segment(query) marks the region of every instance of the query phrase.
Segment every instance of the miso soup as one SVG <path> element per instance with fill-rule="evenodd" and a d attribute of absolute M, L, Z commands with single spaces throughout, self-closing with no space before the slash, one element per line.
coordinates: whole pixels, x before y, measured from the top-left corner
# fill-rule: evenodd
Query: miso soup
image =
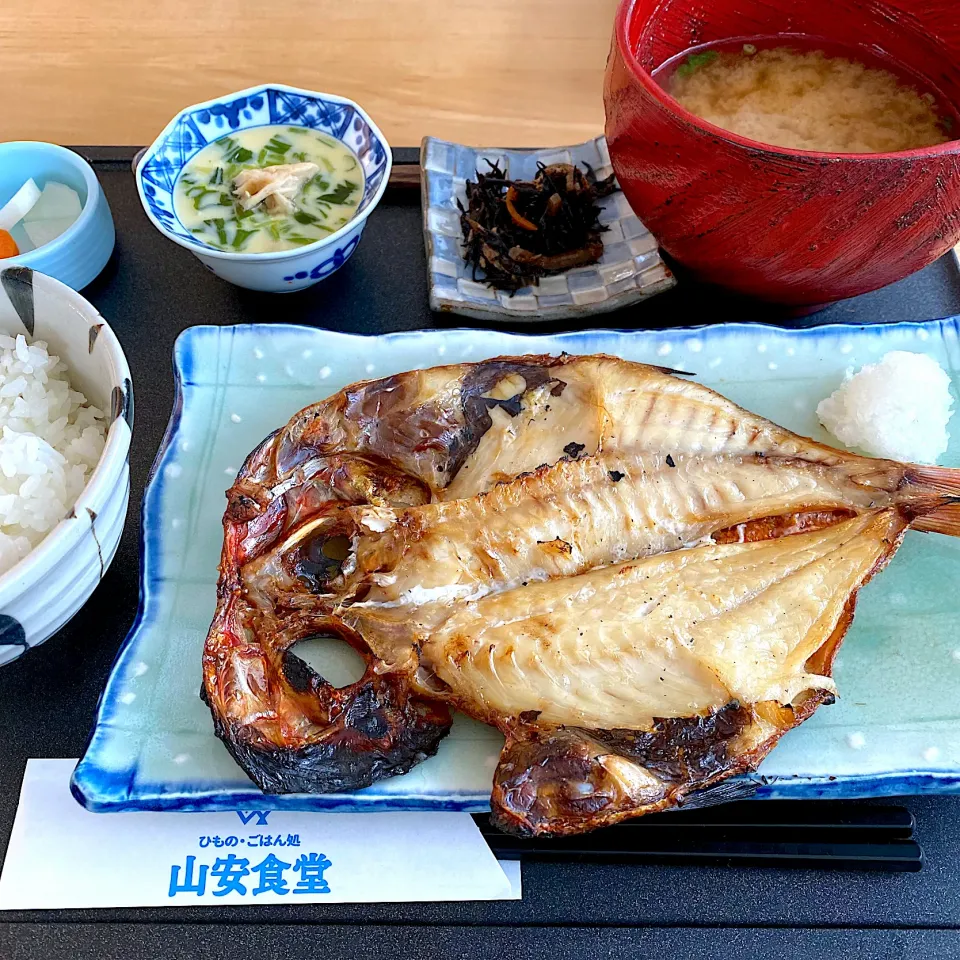
<path fill-rule="evenodd" d="M 345 225 L 355 214 L 363 194 L 364 176 L 357 156 L 341 142 L 318 131 L 299 127 L 274 125 L 237 131 L 208 144 L 184 166 L 174 191 L 174 207 L 180 222 L 204 243 L 221 250 L 246 253 L 261 253 L 291 249 L 321 240 Z"/>
<path fill-rule="evenodd" d="M 788 148 L 836 153 L 881 153 L 902 151 L 946 142 L 954 137 L 957 114 L 933 85 L 896 64 L 859 48 L 850 48 L 816 38 L 791 36 L 739 39 L 695 47 L 669 60 L 653 73 L 659 84 L 685 108 L 710 123 L 750 139 Z"/>

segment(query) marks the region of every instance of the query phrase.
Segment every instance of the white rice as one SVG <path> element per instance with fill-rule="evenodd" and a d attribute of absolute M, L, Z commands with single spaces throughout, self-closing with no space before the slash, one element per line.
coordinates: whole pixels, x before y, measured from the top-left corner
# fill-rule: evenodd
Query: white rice
<path fill-rule="evenodd" d="M 843 383 L 833 394 L 818 405 L 817 414 L 824 427 L 848 447 L 855 447 L 868 454 L 898 460 L 933 464 L 947 449 L 949 438 L 947 427 L 951 414 L 950 378 L 937 361 L 926 355 L 900 351 L 886 353 L 878 363 L 864 366 L 855 376 L 849 369 Z"/>
<path fill-rule="evenodd" d="M 104 412 L 89 404 L 83 394 L 71 388 L 65 363 L 47 352 L 47 343 L 38 340 L 29 345 L 24 336 L 11 337 L 0 335 L 0 574 L 8 570 L 34 548 L 57 523 L 66 516 L 84 488 L 103 451 L 107 426 Z"/>

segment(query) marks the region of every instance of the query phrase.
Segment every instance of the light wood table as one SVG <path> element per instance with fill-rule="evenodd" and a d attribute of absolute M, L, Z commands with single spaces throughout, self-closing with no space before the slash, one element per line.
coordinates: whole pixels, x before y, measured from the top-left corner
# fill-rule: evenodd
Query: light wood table
<path fill-rule="evenodd" d="M 142 0 L 8 0 L 0 5 L 0 70 L 6 94 L 0 116 L 0 139 L 41 139 L 70 144 L 144 144 L 151 140 L 180 107 L 266 80 L 350 96 L 366 108 L 394 145 L 415 145 L 426 133 L 480 145 L 557 145 L 582 141 L 603 131 L 602 79 L 617 0 Z"/>

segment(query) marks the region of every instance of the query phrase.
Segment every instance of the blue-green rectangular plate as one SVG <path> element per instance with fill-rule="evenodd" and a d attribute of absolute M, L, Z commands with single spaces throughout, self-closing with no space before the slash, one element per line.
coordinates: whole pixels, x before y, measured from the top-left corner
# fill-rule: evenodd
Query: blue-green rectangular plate
<path fill-rule="evenodd" d="M 532 352 L 606 353 L 688 371 L 740 404 L 802 434 L 829 440 L 816 421 L 815 404 L 838 386 L 847 367 L 872 362 L 891 349 L 924 352 L 938 360 L 960 386 L 958 321 L 796 330 L 738 324 L 644 332 L 590 331 L 551 336 L 524 336 L 481 330 L 423 331 L 368 338 L 286 325 L 190 328 L 176 342 L 177 403 L 144 498 L 141 606 L 102 697 L 94 735 L 73 779 L 74 794 L 89 810 L 206 810 L 248 807 L 324 810 L 485 810 L 502 738 L 494 730 L 460 716 L 435 757 L 406 774 L 351 794 L 265 797 L 254 787 L 213 734 L 210 714 L 199 698 L 201 650 L 214 607 L 225 490 L 250 449 L 299 409 L 355 381 L 425 366 Z M 890 567 L 862 592 L 855 621 L 835 665 L 841 699 L 786 736 L 757 773 L 758 796 L 782 798 L 853 797 L 960 790 L 960 540 L 911 532 Z M 944 463 L 960 465 L 960 429 L 956 431 Z M 344 669 L 338 650 L 326 651 L 330 673 Z"/>

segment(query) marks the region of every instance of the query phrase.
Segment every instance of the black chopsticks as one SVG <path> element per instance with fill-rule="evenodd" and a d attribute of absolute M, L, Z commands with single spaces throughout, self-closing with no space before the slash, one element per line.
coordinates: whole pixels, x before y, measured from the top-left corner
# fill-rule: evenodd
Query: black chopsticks
<path fill-rule="evenodd" d="M 486 815 L 475 815 L 475 821 L 498 859 L 529 861 L 759 866 L 900 872 L 919 872 L 923 857 L 919 844 L 913 839 L 914 817 L 905 807 L 855 804 L 829 801 L 765 801 L 732 803 L 714 807 L 652 815 L 580 836 L 557 838 L 521 838 L 505 835 L 491 826 Z"/>

